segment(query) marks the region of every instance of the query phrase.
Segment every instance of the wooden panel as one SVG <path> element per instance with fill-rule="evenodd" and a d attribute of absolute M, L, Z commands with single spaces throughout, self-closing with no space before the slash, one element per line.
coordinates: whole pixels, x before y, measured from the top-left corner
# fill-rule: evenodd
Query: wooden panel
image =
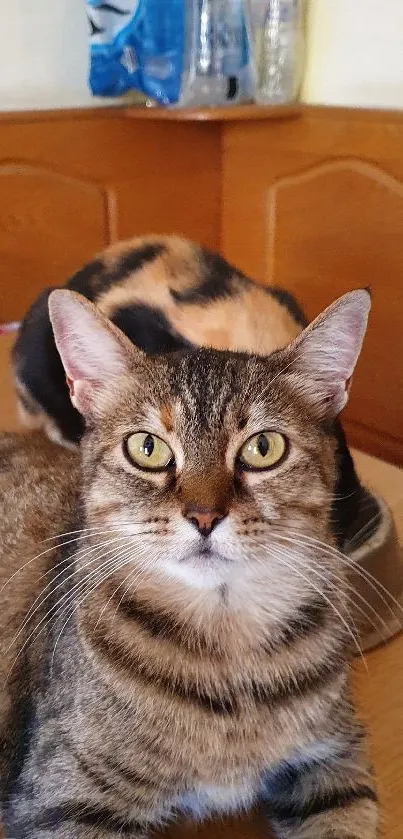
<path fill-rule="evenodd" d="M 32 300 L 33 291 L 57 282 L 61 269 L 68 272 L 83 263 L 90 253 L 94 253 L 112 239 L 111 216 L 107 192 L 101 188 L 36 166 L 11 164 L 0 167 L 0 261 L 3 273 L 0 315 L 1 320 L 17 317 L 20 312 L 26 309 Z M 79 224 L 79 235 L 71 235 Z"/>
<path fill-rule="evenodd" d="M 0 148 L 0 321 L 19 318 L 44 284 L 59 284 L 98 249 L 117 239 L 153 232 L 182 234 L 215 248 L 219 248 L 220 202 L 220 129 L 216 124 L 204 125 L 171 122 L 163 125 L 127 119 L 120 110 L 81 112 L 52 115 L 19 115 L 1 121 Z"/>
<path fill-rule="evenodd" d="M 346 411 L 346 423 L 351 441 L 376 454 L 403 464 L 403 283 L 403 115 L 351 112 L 329 109 L 308 109 L 300 119 L 286 124 L 273 123 L 270 131 L 263 131 L 261 125 L 226 126 L 224 143 L 223 221 L 222 242 L 224 254 L 265 283 L 273 282 L 295 291 L 311 318 L 339 295 L 352 288 L 371 285 L 374 299 L 369 331 L 355 377 L 352 400 Z"/>

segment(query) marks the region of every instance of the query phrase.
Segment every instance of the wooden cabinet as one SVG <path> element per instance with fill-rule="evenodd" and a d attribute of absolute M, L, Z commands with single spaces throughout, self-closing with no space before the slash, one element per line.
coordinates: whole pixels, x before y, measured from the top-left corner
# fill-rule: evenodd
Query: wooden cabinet
<path fill-rule="evenodd" d="M 0 322 L 19 318 L 43 286 L 60 284 L 97 251 L 119 239 L 152 232 L 169 233 L 180 232 L 213 247 L 219 247 L 220 217 L 220 150 L 215 131 L 199 132 L 197 124 L 172 122 L 162 125 L 158 122 L 128 119 L 123 110 L 117 109 L 13 115 L 4 116 L 0 123 Z"/>
<path fill-rule="evenodd" d="M 311 108 L 277 108 L 273 110 L 251 107 L 214 111 L 177 112 L 118 109 L 3 115 L 0 124 L 0 248 L 1 270 L 0 321 L 18 319 L 41 288 L 61 282 L 96 251 L 119 238 L 153 232 L 182 234 L 217 249 L 261 282 L 282 285 L 295 292 L 311 317 L 348 288 L 371 285 L 374 299 L 369 332 L 355 378 L 352 399 L 346 413 L 346 426 L 352 443 L 403 466 L 403 117 L 400 113 Z"/>
<path fill-rule="evenodd" d="M 341 293 L 356 286 L 372 285 L 374 297 L 373 315 L 345 421 L 352 443 L 403 466 L 403 119 L 400 114 L 329 109 L 276 109 L 272 111 L 250 108 L 219 112 L 150 112 L 116 109 L 38 114 L 2 115 L 0 124 L 0 322 L 19 318 L 43 286 L 58 284 L 99 249 L 120 238 L 152 232 L 184 234 L 218 250 L 263 283 L 275 283 L 295 291 L 311 317 Z M 369 676 L 357 668 L 355 683 L 364 715 L 373 730 L 373 753 L 389 839 L 398 839 L 402 833 L 401 710 L 401 672 L 402 638 L 369 654 Z M 169 838 L 254 839 L 270 836 L 266 825 L 257 818 L 212 824 L 189 830 L 184 824 L 168 831 Z M 14 396 L 8 362 L 10 336 L 0 336 L 0 427 L 14 427 Z M 359 463 L 365 479 L 377 487 L 379 480 L 378 468 L 366 471 Z M 379 484 L 379 488 L 396 508 L 396 499 Z"/>
<path fill-rule="evenodd" d="M 299 120 L 273 123 L 268 131 L 263 124 L 244 124 L 241 132 L 232 125 L 226 131 L 224 141 L 221 245 L 223 253 L 264 283 L 274 283 L 293 291 L 302 302 L 309 316 L 313 317 L 337 296 L 355 287 L 370 286 L 373 293 L 373 306 L 369 329 L 355 377 L 351 401 L 345 413 L 345 424 L 353 443 L 385 458 L 403 465 L 403 115 L 394 113 L 349 111 L 345 109 L 311 109 L 304 110 Z"/>

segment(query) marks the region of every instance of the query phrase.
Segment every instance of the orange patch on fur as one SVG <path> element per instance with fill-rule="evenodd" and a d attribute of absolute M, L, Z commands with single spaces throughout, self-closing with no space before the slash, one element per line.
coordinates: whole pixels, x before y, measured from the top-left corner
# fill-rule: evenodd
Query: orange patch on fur
<path fill-rule="evenodd" d="M 172 407 L 169 403 L 161 407 L 160 416 L 161 420 L 165 427 L 167 431 L 171 432 L 173 428 L 173 420 Z"/>

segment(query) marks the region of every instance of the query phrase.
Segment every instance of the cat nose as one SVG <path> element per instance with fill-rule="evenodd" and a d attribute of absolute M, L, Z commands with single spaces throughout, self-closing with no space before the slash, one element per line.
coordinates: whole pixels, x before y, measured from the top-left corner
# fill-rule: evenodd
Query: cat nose
<path fill-rule="evenodd" d="M 202 536 L 207 537 L 211 534 L 212 530 L 226 517 L 227 513 L 217 510 L 204 508 L 191 505 L 186 505 L 183 509 L 183 515 L 189 522 L 193 524 Z"/>

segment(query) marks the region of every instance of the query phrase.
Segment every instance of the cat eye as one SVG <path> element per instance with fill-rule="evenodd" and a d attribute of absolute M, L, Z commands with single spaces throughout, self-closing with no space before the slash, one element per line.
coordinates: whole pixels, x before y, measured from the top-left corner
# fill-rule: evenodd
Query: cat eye
<path fill-rule="evenodd" d="M 277 465 L 286 453 L 287 445 L 285 437 L 280 433 L 273 431 L 264 431 L 250 437 L 242 447 L 238 456 L 238 465 L 242 468 L 252 470 L 265 470 Z"/>
<path fill-rule="evenodd" d="M 173 453 L 169 446 L 159 437 L 148 432 L 137 432 L 132 434 L 126 439 L 125 444 L 126 455 L 134 464 L 142 469 L 152 471 L 163 471 L 172 463 L 174 458 Z"/>

